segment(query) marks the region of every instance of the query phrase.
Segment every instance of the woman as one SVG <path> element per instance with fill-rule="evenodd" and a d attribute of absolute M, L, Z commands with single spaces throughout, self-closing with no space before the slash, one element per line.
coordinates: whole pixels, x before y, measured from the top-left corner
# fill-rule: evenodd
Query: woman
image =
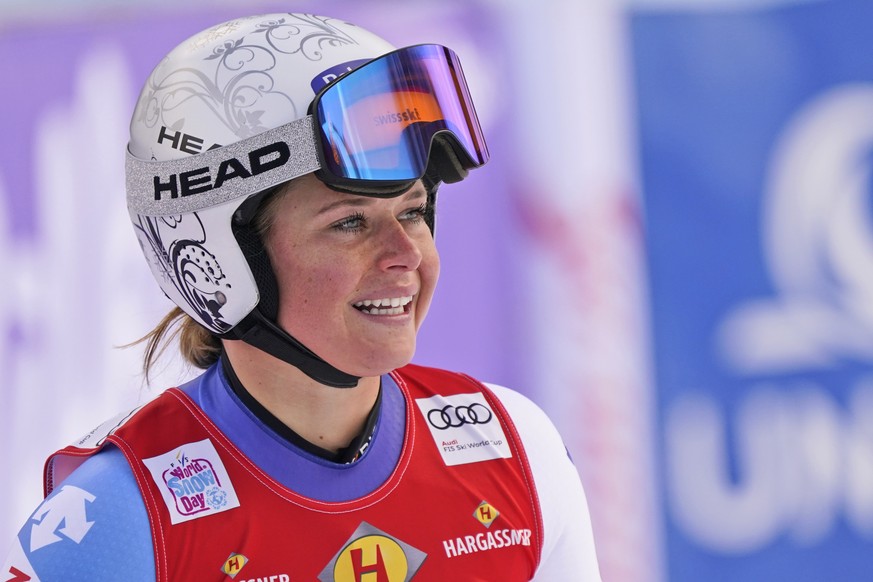
<path fill-rule="evenodd" d="M 440 183 L 458 181 L 489 159 L 457 56 L 445 47 L 422 45 L 397 50 L 359 27 L 330 18 L 279 13 L 226 22 L 183 42 L 158 65 L 145 85 L 132 120 L 127 169 L 128 207 L 140 244 L 163 292 L 179 306 L 148 336 L 146 372 L 178 324 L 184 357 L 205 370 L 199 377 L 106 424 L 50 458 L 46 465 L 46 499 L 23 529 L 4 570 L 18 579 L 67 580 L 297 580 L 393 582 L 403 580 L 599 580 L 587 508 L 578 476 L 552 424 L 529 400 L 506 388 L 484 385 L 461 374 L 409 365 L 438 278 L 439 260 L 433 239 L 436 192 Z"/>

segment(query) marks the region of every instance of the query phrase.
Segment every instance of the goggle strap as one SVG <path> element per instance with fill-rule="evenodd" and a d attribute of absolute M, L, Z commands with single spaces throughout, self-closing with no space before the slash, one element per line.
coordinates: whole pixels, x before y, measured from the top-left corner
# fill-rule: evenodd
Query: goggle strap
<path fill-rule="evenodd" d="M 304 117 L 226 146 L 218 147 L 199 154 L 169 161 L 142 161 L 126 151 L 126 184 L 128 208 L 136 214 L 148 216 L 168 216 L 188 213 L 216 206 L 253 193 L 265 190 L 297 177 L 320 169 L 314 135 L 314 124 L 311 114 Z"/>

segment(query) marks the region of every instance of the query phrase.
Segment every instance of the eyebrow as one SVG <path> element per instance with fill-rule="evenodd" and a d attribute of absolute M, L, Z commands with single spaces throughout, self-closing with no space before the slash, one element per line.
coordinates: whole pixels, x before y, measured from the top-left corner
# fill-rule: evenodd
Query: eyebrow
<path fill-rule="evenodd" d="M 359 207 L 369 205 L 380 198 L 371 196 L 351 194 L 347 197 L 328 203 L 323 206 L 316 212 L 316 216 L 324 214 L 341 207 Z M 418 200 L 427 196 L 427 190 L 423 187 L 414 187 L 404 194 L 400 195 L 399 197 L 409 201 Z"/>

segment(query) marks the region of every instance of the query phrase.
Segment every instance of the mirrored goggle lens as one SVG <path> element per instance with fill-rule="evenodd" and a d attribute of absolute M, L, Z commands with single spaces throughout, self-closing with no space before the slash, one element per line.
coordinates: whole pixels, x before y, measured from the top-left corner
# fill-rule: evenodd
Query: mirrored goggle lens
<path fill-rule="evenodd" d="M 480 166 L 487 162 L 489 155 L 462 70 L 456 55 L 448 48 L 436 45 L 418 45 L 390 53 L 355 70 L 326 88 L 313 103 L 320 143 L 322 170 L 340 179 L 380 181 L 410 181 L 422 177 L 426 168 L 433 138 L 443 131 L 453 137 L 456 146 L 460 146 L 462 164 L 468 169 Z"/>

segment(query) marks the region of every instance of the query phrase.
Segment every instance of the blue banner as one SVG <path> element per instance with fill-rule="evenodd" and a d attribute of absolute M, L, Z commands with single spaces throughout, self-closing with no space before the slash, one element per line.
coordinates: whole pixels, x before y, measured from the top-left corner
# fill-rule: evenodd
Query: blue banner
<path fill-rule="evenodd" d="M 873 570 L 873 233 L 870 202 L 873 149 L 873 2 L 833 0 L 746 10 L 636 11 L 631 18 L 657 387 L 661 481 L 664 508 L 666 562 L 670 582 L 868 580 Z"/>

